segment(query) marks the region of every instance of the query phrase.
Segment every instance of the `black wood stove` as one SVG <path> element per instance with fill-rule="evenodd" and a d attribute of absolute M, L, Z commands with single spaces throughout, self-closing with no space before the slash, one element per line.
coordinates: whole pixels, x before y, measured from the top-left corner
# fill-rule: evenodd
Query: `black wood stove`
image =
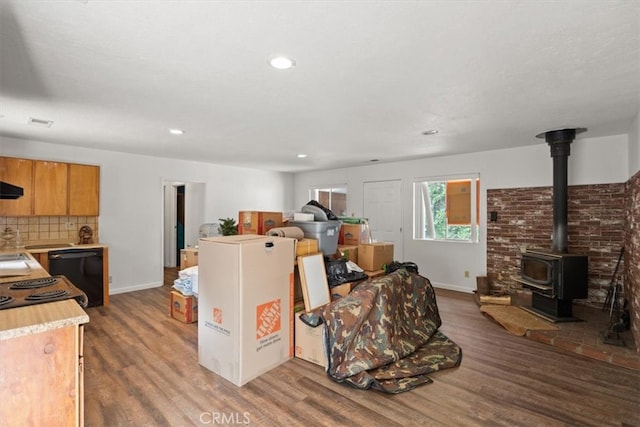
<path fill-rule="evenodd" d="M 532 303 L 530 310 L 554 321 L 577 321 L 572 312 L 572 299 L 588 298 L 588 259 L 587 255 L 570 254 L 568 250 L 567 212 L 568 186 L 567 180 L 568 158 L 570 154 L 570 145 L 577 134 L 587 130 L 583 128 L 570 128 L 544 132 L 535 136 L 544 139 L 549 144 L 553 161 L 553 233 L 551 250 L 530 249 L 521 255 L 521 277 L 517 280 L 532 291 Z"/>

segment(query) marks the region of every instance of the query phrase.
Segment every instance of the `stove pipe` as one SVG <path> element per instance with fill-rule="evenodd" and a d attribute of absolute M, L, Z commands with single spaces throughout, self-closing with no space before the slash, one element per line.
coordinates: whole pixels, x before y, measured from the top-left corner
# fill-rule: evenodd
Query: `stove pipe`
<path fill-rule="evenodd" d="M 568 129 L 551 130 L 536 135 L 537 138 L 544 138 L 550 147 L 551 156 L 553 159 L 553 228 L 552 251 L 560 253 L 568 253 L 567 207 L 568 202 L 568 158 L 570 154 L 570 145 L 575 138 L 576 134 L 586 132 L 587 128 L 566 128 Z"/>

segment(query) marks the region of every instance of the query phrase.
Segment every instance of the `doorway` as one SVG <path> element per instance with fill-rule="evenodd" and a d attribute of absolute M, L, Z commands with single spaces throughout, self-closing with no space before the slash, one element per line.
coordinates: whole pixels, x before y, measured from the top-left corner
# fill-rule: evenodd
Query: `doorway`
<path fill-rule="evenodd" d="M 184 182 L 166 181 L 163 184 L 164 195 L 163 230 L 163 267 L 179 267 L 180 251 L 185 248 L 197 246 L 199 237 L 199 228 L 204 222 L 204 206 L 205 184 Z"/>
<path fill-rule="evenodd" d="M 402 206 L 401 202 L 402 196 L 402 184 L 401 180 L 364 182 L 363 187 L 363 216 L 368 219 L 370 229 L 372 237 L 375 241 L 382 242 L 394 242 L 394 260 L 403 261 L 403 237 Z"/>

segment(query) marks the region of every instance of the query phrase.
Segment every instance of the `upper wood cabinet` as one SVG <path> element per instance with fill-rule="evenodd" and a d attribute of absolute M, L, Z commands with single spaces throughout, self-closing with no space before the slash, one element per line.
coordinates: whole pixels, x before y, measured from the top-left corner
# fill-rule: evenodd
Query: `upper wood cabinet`
<path fill-rule="evenodd" d="M 34 169 L 33 182 L 34 188 L 33 215 L 63 216 L 68 214 L 68 163 L 44 161 L 34 161 Z"/>
<path fill-rule="evenodd" d="M 33 161 L 28 159 L 0 157 L 0 180 L 23 188 L 24 192 L 23 196 L 17 199 L 5 200 L 0 200 L 0 216 L 22 216 L 31 215 L 32 211 L 32 185 Z"/>
<path fill-rule="evenodd" d="M 99 216 L 100 167 L 96 166 L 49 161 L 0 157 L 0 180 L 19 186 L 24 189 L 24 194 L 21 198 L 13 200 L 0 200 L 0 216 Z"/>
<path fill-rule="evenodd" d="M 100 174 L 99 167 L 95 166 L 75 164 L 69 164 L 69 215 L 78 216 L 97 216 L 99 213 L 99 196 Z"/>

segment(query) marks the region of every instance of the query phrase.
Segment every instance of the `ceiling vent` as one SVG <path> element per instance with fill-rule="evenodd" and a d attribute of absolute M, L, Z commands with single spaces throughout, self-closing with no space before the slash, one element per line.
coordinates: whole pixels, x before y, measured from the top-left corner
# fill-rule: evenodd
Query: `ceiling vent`
<path fill-rule="evenodd" d="M 28 124 L 31 125 L 41 127 L 45 127 L 49 128 L 53 125 L 53 121 L 40 119 L 29 117 Z"/>

